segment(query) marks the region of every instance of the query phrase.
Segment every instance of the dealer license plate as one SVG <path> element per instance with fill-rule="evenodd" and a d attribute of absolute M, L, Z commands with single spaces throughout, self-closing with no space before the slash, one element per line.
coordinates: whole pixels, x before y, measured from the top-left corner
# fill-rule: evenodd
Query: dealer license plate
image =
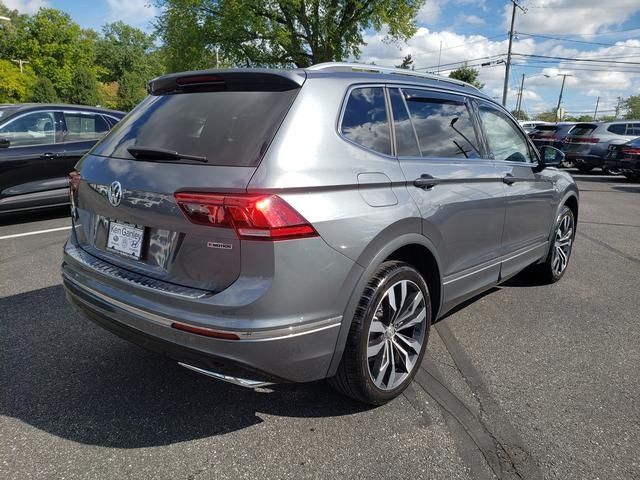
<path fill-rule="evenodd" d="M 111 221 L 109 225 L 109 232 L 107 245 L 107 249 L 128 257 L 136 259 L 140 259 L 144 233 L 144 229 L 128 224 L 115 221 Z"/>

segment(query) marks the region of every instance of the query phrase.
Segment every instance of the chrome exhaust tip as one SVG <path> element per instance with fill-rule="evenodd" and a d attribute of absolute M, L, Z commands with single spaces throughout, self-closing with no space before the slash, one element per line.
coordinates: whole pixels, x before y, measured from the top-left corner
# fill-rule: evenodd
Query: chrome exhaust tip
<path fill-rule="evenodd" d="M 265 382 L 228 376 L 223 374 L 204 369 L 180 362 L 177 363 L 183 367 L 201 374 L 223 381 L 236 385 L 253 389 L 268 386 L 274 384 L 269 382 Z"/>

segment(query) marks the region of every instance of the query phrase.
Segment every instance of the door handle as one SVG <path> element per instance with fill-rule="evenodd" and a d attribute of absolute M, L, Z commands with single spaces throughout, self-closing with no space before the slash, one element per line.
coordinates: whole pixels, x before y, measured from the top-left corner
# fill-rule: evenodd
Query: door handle
<path fill-rule="evenodd" d="M 516 177 L 509 173 L 507 173 L 502 179 L 503 183 L 508 184 L 506 185 L 511 185 L 517 181 Z"/>
<path fill-rule="evenodd" d="M 40 155 L 41 160 L 42 159 L 51 159 L 59 157 L 59 154 L 51 152 L 46 152 Z"/>
<path fill-rule="evenodd" d="M 422 174 L 421 177 L 414 180 L 413 185 L 418 188 L 421 188 L 426 190 L 430 189 L 439 184 L 442 181 L 428 174 Z"/>

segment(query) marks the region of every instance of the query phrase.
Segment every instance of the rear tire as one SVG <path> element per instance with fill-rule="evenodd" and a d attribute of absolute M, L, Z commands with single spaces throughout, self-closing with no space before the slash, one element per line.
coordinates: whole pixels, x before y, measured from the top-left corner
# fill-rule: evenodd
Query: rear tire
<path fill-rule="evenodd" d="M 361 402 L 373 405 L 381 405 L 400 395 L 412 381 L 421 363 L 426 350 L 431 322 L 431 305 L 428 287 L 420 273 L 409 264 L 399 261 L 387 261 L 381 265 L 366 286 L 353 318 L 344 352 L 336 375 L 328 380 L 337 391 Z"/>
<path fill-rule="evenodd" d="M 545 262 L 534 267 L 535 274 L 542 283 L 549 284 L 554 283 L 560 280 L 564 274 L 568 265 L 575 235 L 575 220 L 573 212 L 566 205 L 563 206 L 554 226 L 554 230 L 547 258 Z"/>

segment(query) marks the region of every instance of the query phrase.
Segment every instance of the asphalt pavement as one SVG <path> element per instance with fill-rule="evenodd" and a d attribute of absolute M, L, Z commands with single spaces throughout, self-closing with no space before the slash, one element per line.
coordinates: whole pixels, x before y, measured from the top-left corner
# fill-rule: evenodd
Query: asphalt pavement
<path fill-rule="evenodd" d="M 561 282 L 551 286 L 536 285 L 522 275 L 470 302 L 434 326 L 425 359 L 413 385 L 401 397 L 380 408 L 367 408 L 333 392 L 324 382 L 250 390 L 213 380 L 184 369 L 169 360 L 121 340 L 80 317 L 65 302 L 59 274 L 62 246 L 68 233 L 67 208 L 0 219 L 0 479 L 204 479 L 251 478 L 610 479 L 640 479 L 640 296 L 640 185 L 618 177 L 576 174 L 581 193 L 578 233 L 569 268 Z"/>

